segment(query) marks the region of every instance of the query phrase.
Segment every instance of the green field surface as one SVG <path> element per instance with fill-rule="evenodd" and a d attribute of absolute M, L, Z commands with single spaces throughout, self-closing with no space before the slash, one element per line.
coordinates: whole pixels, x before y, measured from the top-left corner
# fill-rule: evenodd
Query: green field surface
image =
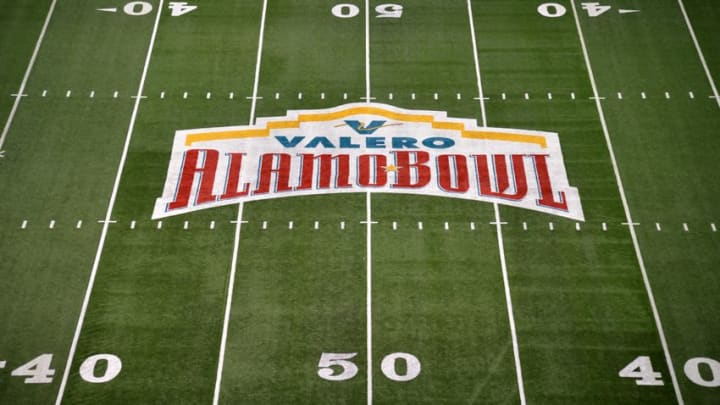
<path fill-rule="evenodd" d="M 0 255 L 0 404 L 720 404 L 720 177 L 716 175 L 720 153 L 720 100 L 715 79 L 720 75 L 720 2 L 695 0 L 557 0 L 403 0 L 392 3 L 365 0 L 139 1 L 115 0 L 20 0 L 4 4 L 0 19 Z M 570 186 L 578 188 L 585 220 L 578 221 L 504 204 L 433 196 L 363 191 L 251 201 L 153 220 L 154 201 L 163 193 L 176 130 L 252 125 L 261 117 L 284 117 L 290 110 L 310 110 L 371 101 L 410 110 L 447 112 L 448 117 L 477 120 L 478 126 L 557 132 Z"/>

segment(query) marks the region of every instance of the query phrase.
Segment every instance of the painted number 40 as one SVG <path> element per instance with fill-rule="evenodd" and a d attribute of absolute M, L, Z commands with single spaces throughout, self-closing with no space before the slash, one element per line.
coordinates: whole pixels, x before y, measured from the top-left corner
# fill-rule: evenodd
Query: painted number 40
<path fill-rule="evenodd" d="M 685 374 L 688 379 L 699 386 L 708 387 L 720 387 L 720 362 L 711 358 L 701 357 L 696 357 L 688 360 L 685 364 L 683 369 Z M 635 384 L 643 386 L 659 386 L 664 385 L 661 373 L 654 370 L 649 356 L 639 356 L 618 372 L 620 377 L 635 379 Z"/>
<path fill-rule="evenodd" d="M 153 6 L 151 3 L 144 1 L 133 1 L 125 4 L 122 9 L 124 13 L 130 16 L 143 16 L 148 14 L 153 11 Z M 186 2 L 168 2 L 168 8 L 172 17 L 182 16 L 197 9 L 198 6 L 194 5 L 190 5 Z M 107 9 L 100 9 L 98 10 L 109 12 L 115 12 L 118 10 L 114 8 L 109 8 Z"/>

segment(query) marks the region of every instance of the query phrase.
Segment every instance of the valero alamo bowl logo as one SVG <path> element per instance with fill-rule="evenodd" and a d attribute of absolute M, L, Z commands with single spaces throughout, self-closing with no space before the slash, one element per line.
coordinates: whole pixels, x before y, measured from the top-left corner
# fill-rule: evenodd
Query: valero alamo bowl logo
<path fill-rule="evenodd" d="M 288 111 L 285 117 L 258 118 L 256 125 L 180 130 L 176 132 L 164 190 L 154 207 L 153 219 L 242 202 L 294 196 L 360 192 L 413 194 L 466 199 L 514 206 L 583 221 L 584 217 L 577 188 L 569 186 L 557 133 L 530 130 L 478 127 L 476 120 L 448 118 L 446 112 L 409 110 L 379 103 L 352 103 L 328 109 Z"/>

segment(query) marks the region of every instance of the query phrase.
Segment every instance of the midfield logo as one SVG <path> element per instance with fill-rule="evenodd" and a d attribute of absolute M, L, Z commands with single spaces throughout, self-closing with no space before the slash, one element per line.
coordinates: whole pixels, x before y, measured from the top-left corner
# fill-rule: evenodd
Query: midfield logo
<path fill-rule="evenodd" d="M 528 130 L 478 127 L 475 120 L 448 118 L 446 112 L 409 110 L 378 103 L 354 103 L 321 110 L 288 111 L 285 117 L 259 118 L 256 125 L 182 130 L 176 132 L 164 190 L 154 207 L 153 220 L 203 209 L 250 201 L 295 196 L 360 192 L 412 194 L 467 199 L 519 207 L 583 221 L 584 217 L 577 189 L 569 186 L 557 133 Z"/>

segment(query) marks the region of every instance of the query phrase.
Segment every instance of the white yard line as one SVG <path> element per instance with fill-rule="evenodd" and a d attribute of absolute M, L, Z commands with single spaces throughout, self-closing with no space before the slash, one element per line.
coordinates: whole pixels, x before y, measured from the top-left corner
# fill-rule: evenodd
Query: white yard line
<path fill-rule="evenodd" d="M 52 16 L 54 11 L 57 0 L 52 0 L 50 7 L 34 49 L 33 53 L 29 62 L 19 89 L 17 93 L 13 106 L 2 132 L 0 135 L 0 152 L 2 150 L 4 143 L 22 98 L 30 75 L 34 66 L 40 48 L 43 41 Z"/>
<path fill-rule="evenodd" d="M 372 405 L 373 401 L 373 384 L 372 373 L 373 369 L 372 334 L 372 230 L 371 193 L 367 191 L 366 196 L 366 300 L 366 333 L 367 389 L 367 404 Z M 369 0 L 365 0 L 365 72 L 366 90 L 365 99 L 367 103 L 371 103 L 370 60 L 370 9 Z"/>
<path fill-rule="evenodd" d="M 238 259 L 239 245 L 243 220 L 243 211 L 244 205 L 241 201 L 239 205 L 235 231 L 234 242 L 230 273 L 229 277 L 224 319 L 218 358 L 218 365 L 213 396 L 213 405 L 217 405 L 219 403 L 225 354 L 229 327 L 229 323 Z M 263 4 L 259 31 L 258 48 L 256 60 L 255 74 L 249 121 L 249 125 L 253 125 L 255 121 L 256 105 L 258 98 L 258 91 L 264 36 L 265 25 L 267 10 L 267 0 L 263 0 Z"/>
<path fill-rule="evenodd" d="M 573 14 L 585 61 L 595 100 L 596 107 L 600 120 L 607 147 L 612 164 L 619 192 L 626 217 L 626 223 L 631 224 L 635 223 L 632 219 L 614 151 L 607 126 L 600 98 L 598 96 L 598 92 L 583 33 L 575 4 L 575 0 L 571 0 Z M 674 369 L 668 346 L 652 290 L 646 270 L 640 247 L 634 226 L 628 226 L 637 259 L 654 318 L 676 396 L 677 401 L 679 405 L 683 405 L 684 403 Z"/>
<path fill-rule="evenodd" d="M 506 302 L 511 334 L 518 390 L 521 405 L 525 405 L 526 402 L 518 342 L 515 323 L 505 255 L 502 229 L 502 225 L 498 203 L 493 204 L 494 210 L 499 254 L 500 258 Z M 482 126 L 486 128 L 487 122 L 479 61 L 472 6 L 471 0 L 467 0 L 468 13 L 476 75 L 478 90 L 478 97 L 481 109 L 482 117 Z"/>
<path fill-rule="evenodd" d="M 56 400 L 56 405 L 61 404 L 80 335 L 99 266 L 115 203 L 134 128 L 137 116 L 147 74 L 157 33 L 159 22 L 163 9 L 163 0 L 159 0 L 157 12 L 151 36 L 137 93 L 137 97 L 135 101 L 122 153 L 107 210 L 98 246 L 83 302 L 61 382 Z"/>
<path fill-rule="evenodd" d="M 699 58 L 703 67 L 713 93 L 713 95 L 718 106 L 720 109 L 720 97 L 714 80 L 711 74 L 698 41 L 694 32 L 694 30 L 687 14 L 682 0 L 678 0 L 678 4 L 682 13 L 695 47 Z"/>

